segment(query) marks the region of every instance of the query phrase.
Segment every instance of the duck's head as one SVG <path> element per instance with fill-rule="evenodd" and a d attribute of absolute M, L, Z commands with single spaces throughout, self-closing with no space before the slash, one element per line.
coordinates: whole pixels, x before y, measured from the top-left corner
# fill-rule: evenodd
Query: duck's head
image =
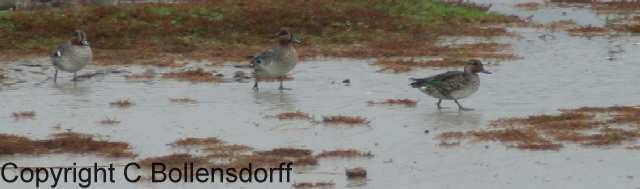
<path fill-rule="evenodd" d="M 74 45 L 89 46 L 89 43 L 87 39 L 86 35 L 83 31 L 77 30 L 73 32 L 71 42 Z"/>
<path fill-rule="evenodd" d="M 492 73 L 484 69 L 484 67 L 481 61 L 476 59 L 473 59 L 466 62 L 465 61 L 464 71 L 467 73 L 471 73 L 475 74 L 479 73 L 490 74 Z"/>
<path fill-rule="evenodd" d="M 279 32 L 275 34 L 275 37 L 278 38 L 280 44 L 287 45 L 293 43 L 301 43 L 301 41 L 295 37 L 294 36 L 290 31 L 288 28 L 281 28 Z"/>

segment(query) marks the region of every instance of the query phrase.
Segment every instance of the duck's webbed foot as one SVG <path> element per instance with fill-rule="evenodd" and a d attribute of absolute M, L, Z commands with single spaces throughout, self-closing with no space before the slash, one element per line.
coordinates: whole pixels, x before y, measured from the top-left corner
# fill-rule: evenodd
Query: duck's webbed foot
<path fill-rule="evenodd" d="M 280 80 L 280 85 L 278 89 L 281 90 L 293 90 L 291 88 L 287 88 L 283 87 L 283 82 L 284 81 Z"/>
<path fill-rule="evenodd" d="M 472 111 L 475 109 L 470 108 L 466 108 L 461 105 L 457 100 L 457 99 L 453 101 L 458 105 L 459 111 Z"/>
<path fill-rule="evenodd" d="M 257 78 L 253 86 L 253 90 L 257 92 L 258 91 L 259 91 L 258 83 Z"/>

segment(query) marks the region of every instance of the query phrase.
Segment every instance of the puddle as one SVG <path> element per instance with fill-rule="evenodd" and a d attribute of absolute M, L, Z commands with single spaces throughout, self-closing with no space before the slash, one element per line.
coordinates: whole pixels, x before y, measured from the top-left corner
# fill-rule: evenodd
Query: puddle
<path fill-rule="evenodd" d="M 277 83 L 263 83 L 258 93 L 253 92 L 251 80 L 238 82 L 231 77 L 240 69 L 230 65 L 212 68 L 224 75 L 223 82 L 192 83 L 161 78 L 161 74 L 171 72 L 173 68 L 158 68 L 134 66 L 115 66 L 109 69 L 125 70 L 132 73 L 158 73 L 154 79 L 131 80 L 124 77 L 129 73 L 109 73 L 75 83 L 69 82 L 71 74 L 64 74 L 57 85 L 47 79 L 53 72 L 45 58 L 0 65 L 8 79 L 0 81 L 0 98 L 5 99 L 0 105 L 0 133 L 22 135 L 40 139 L 65 130 L 101 136 L 110 140 L 127 142 L 139 159 L 170 154 L 176 151 L 167 145 L 181 138 L 191 137 L 200 138 L 215 137 L 232 144 L 243 144 L 259 150 L 288 147 L 310 149 L 315 153 L 339 149 L 355 149 L 370 152 L 375 156 L 369 159 L 320 159 L 319 166 L 297 171 L 292 178 L 296 182 L 333 182 L 336 188 L 471 188 L 519 187 L 524 188 L 557 188 L 569 186 L 573 188 L 626 188 L 640 184 L 633 176 L 640 176 L 639 170 L 629 165 L 637 163 L 634 150 L 567 147 L 557 152 L 531 152 L 507 148 L 500 144 L 482 143 L 442 148 L 434 137 L 438 133 L 486 128 L 491 120 L 507 117 L 520 117 L 586 106 L 638 105 L 639 86 L 636 81 L 640 72 L 640 49 L 634 43 L 640 42 L 640 37 L 576 37 L 562 31 L 552 32 L 539 28 L 509 28 L 522 37 L 499 40 L 511 44 L 514 53 L 523 59 L 508 60 L 486 67 L 495 74 L 481 76 L 482 85 L 478 93 L 460 102 L 476 111 L 458 113 L 453 102 L 445 101 L 442 105 L 453 108 L 439 112 L 435 107 L 435 100 L 408 86 L 410 77 L 424 77 L 456 68 L 421 69 L 395 74 L 379 73 L 374 60 L 326 59 L 306 61 L 295 68 L 292 75 L 295 79 L 285 82 L 285 86 L 294 90 L 279 92 Z M 522 1 L 513 2 L 477 0 L 482 3 L 493 3 L 492 10 L 525 17 L 533 15 L 533 21 L 544 23 L 570 19 L 581 25 L 603 26 L 606 15 L 597 15 L 588 9 L 548 7 L 533 11 L 525 11 L 512 6 Z M 76 162 L 88 165 L 93 162 L 122 162 L 93 156 L 56 155 L 47 157 L 2 156 L 1 161 L 16 161 L 24 166 L 70 166 L 65 162 Z M 301 111 L 316 119 L 333 115 L 360 116 L 370 121 L 367 127 L 327 127 L 303 119 L 281 120 L 272 117 L 281 113 Z M 215 188 L 291 188 L 292 183 L 270 185 L 256 184 L 96 184 L 93 188 Z M 368 101 L 379 101 L 386 99 L 414 99 L 418 101 L 416 106 L 369 105 Z M 365 181 L 346 180 L 345 168 L 364 167 L 368 173 Z M 12 113 L 33 111 L 37 115 L 30 119 L 15 120 Z M 110 103 L 126 99 L 136 104 L 127 108 L 112 107 Z M 8 184 L 0 181 L 0 187 L 33 188 L 32 184 Z M 105 126 L 98 123 L 106 118 L 118 119 L 118 125 Z M 193 103 L 177 103 L 170 99 L 194 99 Z M 83 72 L 102 71 L 108 67 L 91 67 Z M 189 66 L 206 68 L 205 63 L 193 62 Z M 63 183 L 64 188 L 78 186 Z M 348 78 L 349 86 L 341 83 Z M 552 34 L 553 38 L 540 38 Z"/>

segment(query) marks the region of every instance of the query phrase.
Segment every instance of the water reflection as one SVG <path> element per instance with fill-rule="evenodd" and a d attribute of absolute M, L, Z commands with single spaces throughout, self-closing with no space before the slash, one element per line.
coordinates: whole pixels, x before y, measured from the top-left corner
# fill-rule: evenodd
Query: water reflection
<path fill-rule="evenodd" d="M 296 103 L 298 103 L 296 97 L 290 91 L 268 90 L 263 91 L 254 92 L 254 102 L 259 105 L 266 107 L 270 110 L 289 111 L 296 111 L 297 109 Z"/>
<path fill-rule="evenodd" d="M 466 129 L 474 129 L 483 126 L 483 113 L 479 110 L 462 112 L 458 112 L 457 109 L 447 109 L 449 110 L 434 111 L 423 115 L 422 118 L 425 121 L 433 123 L 435 127 L 449 128 Z"/>

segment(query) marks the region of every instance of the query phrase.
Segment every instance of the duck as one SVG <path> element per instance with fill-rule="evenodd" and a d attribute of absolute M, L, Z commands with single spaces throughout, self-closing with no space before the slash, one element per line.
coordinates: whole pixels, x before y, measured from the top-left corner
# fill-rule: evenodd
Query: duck
<path fill-rule="evenodd" d="M 478 73 L 491 74 L 491 72 L 485 70 L 481 61 L 476 59 L 472 59 L 464 62 L 464 71 L 450 71 L 436 75 L 424 78 L 410 78 L 411 81 L 410 86 L 419 90 L 427 95 L 438 99 L 436 105 L 439 110 L 446 108 L 441 106 L 442 100 L 453 100 L 457 105 L 459 111 L 470 111 L 474 109 L 463 107 L 458 100 L 465 98 L 477 92 L 480 86 L 480 79 Z"/>
<path fill-rule="evenodd" d="M 274 47 L 266 50 L 256 55 L 251 59 L 250 63 L 254 70 L 254 75 L 255 81 L 253 89 L 257 91 L 258 89 L 258 83 L 260 78 L 277 78 L 280 83 L 279 90 L 290 90 L 290 88 L 285 88 L 283 85 L 283 81 L 287 74 L 289 72 L 294 68 L 299 60 L 298 54 L 293 44 L 298 44 L 302 42 L 299 39 L 295 38 L 288 28 L 282 28 L 274 35 L 278 40 L 278 44 Z"/>
<path fill-rule="evenodd" d="M 72 37 L 70 40 L 56 47 L 52 50 L 51 57 L 52 63 L 55 69 L 54 78 L 54 82 L 56 82 L 59 70 L 71 73 L 73 73 L 73 81 L 76 81 L 77 72 L 81 70 L 88 65 L 93 63 L 93 54 L 85 33 L 78 30 L 73 32 Z"/>

